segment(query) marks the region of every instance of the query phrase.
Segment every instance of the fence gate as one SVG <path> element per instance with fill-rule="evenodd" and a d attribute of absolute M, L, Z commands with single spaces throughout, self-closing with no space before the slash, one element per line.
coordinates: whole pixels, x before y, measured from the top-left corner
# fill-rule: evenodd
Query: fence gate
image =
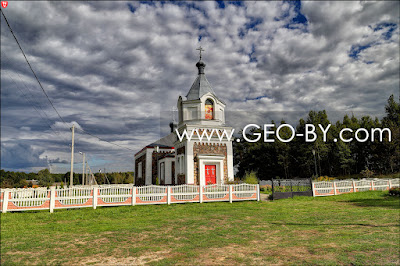
<path fill-rule="evenodd" d="M 273 199 L 293 198 L 295 196 L 313 196 L 312 191 L 312 180 L 310 179 L 273 179 L 272 182 L 272 195 Z"/>

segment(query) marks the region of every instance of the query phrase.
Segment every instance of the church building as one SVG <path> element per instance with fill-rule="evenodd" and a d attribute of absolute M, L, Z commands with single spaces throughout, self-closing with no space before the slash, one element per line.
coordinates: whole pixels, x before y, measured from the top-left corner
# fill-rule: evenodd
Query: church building
<path fill-rule="evenodd" d="M 177 104 L 179 118 L 177 125 L 170 123 L 171 133 L 155 142 L 148 145 L 135 154 L 135 185 L 139 186 L 152 184 L 169 185 L 189 184 L 196 185 L 223 184 L 234 179 L 232 141 L 225 136 L 221 139 L 224 130 L 227 135 L 231 135 L 232 128 L 225 125 L 225 109 L 226 105 L 215 93 L 205 75 L 205 64 L 202 60 L 202 50 L 200 46 L 200 59 L 197 63 L 198 74 L 186 97 L 179 96 Z M 209 134 L 214 133 L 210 138 L 199 139 L 203 132 Z M 186 130 L 187 136 L 182 138 Z M 190 140 L 186 137 L 193 135 Z M 176 131 L 178 131 L 180 139 Z"/>

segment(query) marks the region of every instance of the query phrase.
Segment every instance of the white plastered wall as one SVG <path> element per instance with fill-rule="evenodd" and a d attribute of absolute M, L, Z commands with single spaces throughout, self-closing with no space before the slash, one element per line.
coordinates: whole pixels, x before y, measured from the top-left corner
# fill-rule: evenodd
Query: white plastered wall
<path fill-rule="evenodd" d="M 166 158 L 160 159 L 158 165 L 158 173 L 161 173 L 161 163 L 164 163 L 165 169 L 165 184 L 168 185 L 172 184 L 172 178 L 171 174 L 172 168 L 172 162 L 175 161 L 175 158 L 167 157 Z M 160 176 L 159 178 L 161 178 Z M 161 183 L 161 180 L 160 181 Z"/>

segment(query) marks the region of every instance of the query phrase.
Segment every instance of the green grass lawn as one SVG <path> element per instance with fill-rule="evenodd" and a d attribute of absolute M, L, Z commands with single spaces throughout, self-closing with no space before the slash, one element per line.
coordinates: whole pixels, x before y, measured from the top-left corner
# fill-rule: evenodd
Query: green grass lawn
<path fill-rule="evenodd" d="M 203 203 L 138 206 L 92 208 L 64 210 L 57 210 L 52 215 L 48 211 L 1 214 L 1 264 L 8 265 L 35 264 L 141 264 L 146 263 L 158 265 L 173 264 L 189 265 L 254 264 L 280 264 L 369 265 L 400 264 L 399 252 L 400 244 L 400 198 L 389 197 L 387 192 L 372 191 L 318 198 L 304 197 L 266 202 L 239 202 Z"/>

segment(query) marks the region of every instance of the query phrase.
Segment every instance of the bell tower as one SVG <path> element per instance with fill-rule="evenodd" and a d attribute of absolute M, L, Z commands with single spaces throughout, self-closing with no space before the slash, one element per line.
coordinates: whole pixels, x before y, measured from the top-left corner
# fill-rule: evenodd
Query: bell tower
<path fill-rule="evenodd" d="M 220 99 L 216 95 L 205 75 L 205 69 L 206 65 L 202 60 L 202 55 L 203 49 L 199 47 L 200 58 L 196 65 L 198 74 L 189 91 L 185 97 L 179 96 L 177 104 L 179 120 L 178 121 L 177 130 L 180 136 L 185 132 L 193 137 L 190 140 L 186 137 L 181 140 L 178 136 L 174 144 L 176 152 L 175 172 L 178 184 L 188 184 L 207 185 L 205 180 L 211 180 L 216 183 L 221 184 L 233 179 L 233 160 L 232 141 L 225 138 L 223 140 L 219 139 L 216 133 L 211 134 L 217 130 L 221 134 L 224 130 L 227 134 L 231 135 L 232 128 L 225 125 L 225 108 L 226 104 Z M 212 137 L 200 139 L 196 132 L 203 133 L 204 131 Z M 213 172 L 215 176 L 209 176 Z"/>
<path fill-rule="evenodd" d="M 191 87 L 186 97 L 179 97 L 177 105 L 179 117 L 178 127 L 184 124 L 196 124 L 221 126 L 225 124 L 225 118 L 224 111 L 226 104 L 217 97 L 205 75 L 205 69 L 206 65 L 202 60 L 201 51 L 204 51 L 200 46 L 200 59 L 196 64 L 198 71 L 198 75 Z"/>

